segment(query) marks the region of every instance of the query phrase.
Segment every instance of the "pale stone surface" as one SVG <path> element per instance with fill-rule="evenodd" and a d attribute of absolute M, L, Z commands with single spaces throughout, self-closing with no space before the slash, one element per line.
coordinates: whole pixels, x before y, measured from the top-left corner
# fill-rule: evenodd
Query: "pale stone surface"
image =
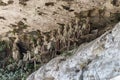
<path fill-rule="evenodd" d="M 111 30 L 107 32 L 97 39 L 89 43 L 83 44 L 81 45 L 73 56 L 66 58 L 61 56 L 54 59 L 50 61 L 50 62 L 43 66 L 38 70 L 28 77 L 27 80 L 109 80 L 119 75 L 120 75 L 120 23 L 118 23 L 113 30 Z"/>
<path fill-rule="evenodd" d="M 109 80 L 120 80 L 120 75 L 118 76 L 117 76 Z"/>
<path fill-rule="evenodd" d="M 26 0 L 22 0 L 20 1 L 25 1 L 26 4 L 25 6 L 21 4 L 19 4 L 20 0 L 14 0 L 12 1 L 14 2 L 10 4 L 7 4 L 9 2 L 9 0 L 0 0 L 6 3 L 7 5 L 4 6 L 0 4 L 0 17 L 4 17 L 5 18 L 0 18 L 0 34 L 7 32 L 13 29 L 10 26 L 10 24 L 16 24 L 20 21 L 21 21 L 30 26 L 27 28 L 27 32 L 28 31 L 39 29 L 43 31 L 46 31 L 57 28 L 59 25 L 57 23 L 65 24 L 69 22 L 73 19 L 74 19 L 75 16 L 74 12 L 79 13 L 81 11 L 87 10 L 99 7 L 106 7 L 106 10 L 113 12 L 116 12 L 113 10 L 118 10 L 120 7 L 113 7 L 110 2 L 110 0 L 74 0 L 70 1 L 64 0 L 31 0 L 26 1 Z M 67 10 L 63 8 L 63 6 L 67 7 L 71 10 Z M 50 2 L 54 3 L 53 4 L 49 4 L 49 1 Z M 49 5 L 47 6 L 44 5 L 48 3 Z M 24 20 L 25 19 L 27 20 Z"/>

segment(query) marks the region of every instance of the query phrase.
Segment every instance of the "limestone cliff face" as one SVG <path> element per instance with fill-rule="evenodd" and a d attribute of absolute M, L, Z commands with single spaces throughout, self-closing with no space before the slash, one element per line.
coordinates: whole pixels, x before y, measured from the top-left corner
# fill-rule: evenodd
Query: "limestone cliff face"
<path fill-rule="evenodd" d="M 119 12 L 120 12 L 119 0 L 115 1 L 107 0 L 98 0 L 100 1 L 92 0 L 71 0 L 73 1 L 67 0 L 51 0 L 53 1 L 47 0 L 0 0 L 0 41 L 6 42 L 7 41 L 8 42 L 11 49 L 7 51 L 7 55 L 8 54 L 16 52 L 21 53 L 22 49 L 26 50 L 22 52 L 22 60 L 23 58 L 23 53 L 31 52 L 31 56 L 34 52 L 36 53 L 35 49 L 36 50 L 41 54 L 45 51 L 39 47 L 47 46 L 47 48 L 50 48 L 52 44 L 53 45 L 55 54 L 57 53 L 55 52 L 61 52 L 67 50 L 72 47 L 77 45 L 78 47 L 81 43 L 90 41 L 94 39 L 102 34 L 111 28 L 116 23 L 120 20 Z M 15 42 L 15 40 L 19 35 L 19 39 L 18 42 Z M 19 46 L 13 43 L 18 43 L 21 44 Z M 14 35 L 18 33 L 18 36 Z M 15 50 L 13 46 L 17 46 L 15 47 Z M 37 50 L 37 48 L 40 48 L 40 49 Z"/>
<path fill-rule="evenodd" d="M 93 80 L 91 79 L 98 80 L 108 80 L 116 76 L 120 75 L 120 55 L 120 49 L 119 51 L 120 45 L 120 23 L 118 23 L 113 30 L 111 30 L 107 32 L 100 37 L 93 41 L 89 43 L 83 44 L 75 51 L 74 50 L 75 54 L 73 56 L 66 58 L 65 56 L 61 56 L 54 59 L 50 61 L 50 62 L 43 66 L 38 70 L 32 74 L 26 79 L 29 80 Z"/>
<path fill-rule="evenodd" d="M 0 63 L 0 68 L 3 67 L 6 69 L 6 65 L 9 65 L 9 63 L 13 64 L 13 69 L 11 67 L 10 69 L 14 70 L 24 66 L 27 64 L 29 64 L 37 62 L 39 66 L 40 65 L 43 64 L 47 62 L 52 58 L 58 55 L 62 55 L 62 52 L 70 50 L 80 45 L 84 42 L 88 42 L 95 39 L 102 34 L 107 31 L 113 28 L 113 25 L 120 21 L 120 0 L 0 0 L 0 53 L 1 51 L 0 57 L 2 61 Z M 35 72 L 37 74 L 33 74 L 35 79 L 46 80 L 70 80 L 74 78 L 75 79 L 84 79 L 85 76 L 87 76 L 86 65 L 87 65 L 95 60 L 93 58 L 100 59 L 95 57 L 101 55 L 102 51 L 105 51 L 106 49 L 103 45 L 109 46 L 108 44 L 104 43 L 104 38 L 100 38 L 97 40 L 85 45 L 83 44 L 79 49 L 74 56 L 70 57 L 59 57 L 55 59 L 56 61 L 53 60 L 49 63 L 43 67 L 41 67 L 39 71 Z M 13 63 L 8 59 L 12 57 L 13 60 L 13 57 L 15 62 L 21 63 L 19 64 L 14 64 L 18 66 L 16 68 Z M 72 52 L 71 51 L 64 54 L 63 52 L 63 55 L 70 55 L 74 52 Z M 93 65 L 90 69 L 90 70 L 95 67 Z M 33 64 L 35 67 L 34 67 L 36 70 L 36 66 L 36 64 Z M 47 67 L 52 64 L 52 67 Z M 76 59 L 80 61 L 81 62 L 77 62 Z M 77 65 L 76 69 L 73 67 Z M 105 37 L 105 41 L 108 40 Z M 44 75 L 44 73 L 49 75 Z M 50 73 L 53 71 L 53 74 Z M 64 72 L 61 71 L 64 70 Z M 41 75 L 38 74 L 41 73 Z M 92 74 L 91 73 L 90 78 Z M 71 72 L 74 71 L 76 72 Z M 72 77 L 67 77 L 70 76 Z"/>
<path fill-rule="evenodd" d="M 28 31 L 39 29 L 43 31 L 49 31 L 49 30 L 57 28 L 59 26 L 58 23 L 63 24 L 64 24 L 68 23 L 74 19 L 77 13 L 79 14 L 81 10 L 82 11 L 83 11 L 95 8 L 104 7 L 108 10 L 108 14 L 110 12 L 115 12 L 116 9 L 116 11 L 120 8 L 115 6 L 114 6 L 110 3 L 113 1 L 107 0 L 98 0 L 100 1 L 92 0 L 67 0 L 48 0 L 0 0 L 0 26 L 1 24 L 0 31 L 1 31 L 0 34 L 5 33 L 3 32 L 8 32 L 8 31 L 13 29 L 15 27 L 11 25 L 15 25 L 20 21 L 21 21 L 28 25 L 29 27 L 25 30 Z M 119 2 L 115 3 L 113 4 L 115 5 L 119 5 Z"/>

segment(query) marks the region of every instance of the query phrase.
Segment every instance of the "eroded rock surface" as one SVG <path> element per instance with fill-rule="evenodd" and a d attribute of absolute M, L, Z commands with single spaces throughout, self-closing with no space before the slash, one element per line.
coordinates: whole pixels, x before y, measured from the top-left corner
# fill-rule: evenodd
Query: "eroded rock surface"
<path fill-rule="evenodd" d="M 27 80 L 108 80 L 116 76 L 120 75 L 120 49 L 119 51 L 120 43 L 120 23 L 118 23 L 113 30 L 108 31 L 100 37 L 93 41 L 89 43 L 83 44 L 76 50 L 74 55 L 68 58 L 67 58 L 63 56 L 58 57 L 50 61 L 50 62 L 43 66 L 38 70 L 28 77 Z"/>
<path fill-rule="evenodd" d="M 62 54 L 63 52 L 68 51 L 72 49 L 79 46 L 81 43 L 88 42 L 95 39 L 102 34 L 113 27 L 113 25 L 120 21 L 120 1 L 118 0 L 98 0 L 100 1 L 92 0 L 41 0 L 0 0 L 0 51 L 1 55 L 0 68 L 5 69 L 0 72 L 1 73 L 7 72 L 5 70 L 11 71 L 13 72 L 17 70 L 18 69 L 24 69 L 22 70 L 27 72 L 25 73 L 30 73 L 38 67 L 38 65 L 42 65 L 50 60 L 54 57 Z M 44 79 L 50 80 L 54 79 L 54 77 L 47 77 Z M 64 55 L 71 55 L 71 51 L 70 54 L 68 53 Z M 62 62 L 66 59 L 62 58 Z M 75 72 L 79 72 L 78 68 Z M 60 68 L 54 68 L 58 70 Z M 81 68 L 85 67 L 83 65 Z M 0 77 L 0 79 L 4 79 L 2 78 Z M 61 57 L 60 60 L 61 62 Z"/>
<path fill-rule="evenodd" d="M 105 7 L 108 15 L 110 11 L 112 13 L 119 11 L 118 10 L 120 9 L 119 4 L 119 0 L 114 2 L 109 0 L 98 0 L 100 1 L 92 0 L 67 0 L 48 0 L 0 0 L 0 26 L 1 24 L 0 31 L 1 31 L 0 34 L 7 32 L 10 30 L 12 30 L 11 25 L 16 25 L 19 21 L 23 21 L 26 24 L 30 26 L 25 30 L 28 31 L 39 29 L 43 31 L 49 31 L 49 30 L 57 28 L 59 26 L 58 23 L 63 24 L 69 23 L 71 21 L 77 16 L 75 15 L 80 13 L 80 11 L 82 11 L 89 10 L 95 8 L 100 8 Z"/>

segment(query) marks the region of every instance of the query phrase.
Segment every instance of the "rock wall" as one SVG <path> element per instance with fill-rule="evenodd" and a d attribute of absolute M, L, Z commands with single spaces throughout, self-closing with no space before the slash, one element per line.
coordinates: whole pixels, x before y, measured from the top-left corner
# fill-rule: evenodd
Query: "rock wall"
<path fill-rule="evenodd" d="M 105 32 L 113 28 L 113 24 L 114 26 L 120 19 L 120 1 L 118 0 L 98 0 L 100 1 L 92 0 L 40 0 L 0 0 L 0 26 L 1 24 L 0 31 L 0 53 L 1 51 L 0 57 L 1 59 L 0 64 L 0 68 L 4 68 L 5 70 L 9 68 L 9 71 L 14 71 L 21 68 L 22 69 L 25 67 L 27 73 L 27 70 L 29 73 L 29 68 L 25 66 L 27 65 L 35 65 L 31 67 L 32 71 L 38 65 L 42 65 L 47 62 L 52 58 L 63 53 L 63 55 L 71 55 L 71 51 L 64 54 L 63 52 L 70 50 L 82 44 L 80 43 L 88 42 L 95 39 L 96 38 Z"/>
<path fill-rule="evenodd" d="M 48 31 L 57 28 L 59 26 L 58 23 L 63 24 L 65 24 L 71 22 L 74 18 L 75 20 L 76 14 L 79 14 L 81 10 L 82 11 L 89 10 L 95 8 L 106 8 L 107 12 L 108 15 L 110 11 L 111 12 L 113 13 L 116 12 L 120 9 L 119 4 L 119 0 L 117 2 L 113 2 L 113 5 L 111 0 L 98 0 L 100 1 L 92 0 L 71 0 L 73 1 L 67 0 L 48 0 L 0 0 L 0 26 L 1 24 L 0 31 L 1 31 L 0 34 L 13 30 L 13 29 L 17 23 L 21 21 L 28 25 L 29 27 L 23 32 L 39 29 L 43 31 Z"/>
<path fill-rule="evenodd" d="M 120 61 L 119 63 L 120 57 L 120 49 L 119 51 L 120 43 L 120 23 L 118 23 L 113 30 L 108 31 L 100 37 L 93 41 L 89 43 L 83 44 L 76 50 L 74 55 L 70 57 L 66 58 L 65 56 L 60 56 L 52 60 L 48 63 L 40 68 L 40 69 L 36 71 L 27 78 L 27 80 L 108 80 L 116 76 L 120 75 Z"/>

